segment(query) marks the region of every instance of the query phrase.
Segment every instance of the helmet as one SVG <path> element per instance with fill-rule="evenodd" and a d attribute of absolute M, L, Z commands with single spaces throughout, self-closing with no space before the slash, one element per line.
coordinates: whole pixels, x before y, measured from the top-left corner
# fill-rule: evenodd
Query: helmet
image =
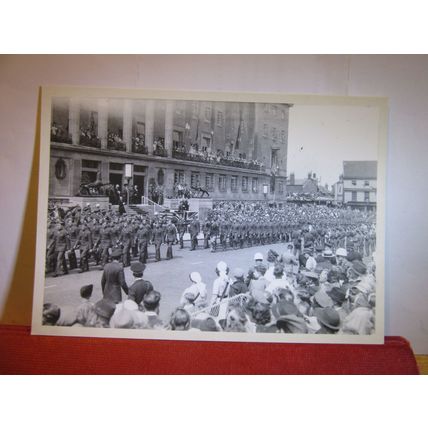
<path fill-rule="evenodd" d="M 342 248 L 338 248 L 336 251 L 336 256 L 338 256 L 347 257 L 347 253 L 346 249 Z"/>

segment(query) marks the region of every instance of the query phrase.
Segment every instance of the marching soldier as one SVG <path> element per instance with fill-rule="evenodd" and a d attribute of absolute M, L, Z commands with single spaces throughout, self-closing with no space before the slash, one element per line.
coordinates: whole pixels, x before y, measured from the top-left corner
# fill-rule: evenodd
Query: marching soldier
<path fill-rule="evenodd" d="M 144 264 L 147 262 L 148 254 L 148 245 L 152 238 L 152 231 L 146 219 L 143 219 L 142 224 L 140 224 L 139 228 L 136 235 L 136 239 L 138 243 L 139 251 L 139 258 L 140 262 Z"/>
<path fill-rule="evenodd" d="M 155 222 L 153 234 L 153 240 L 155 247 L 155 257 L 156 261 L 160 261 L 161 259 L 161 246 L 165 239 L 165 231 L 162 225 L 160 220 L 156 222 Z"/>
<path fill-rule="evenodd" d="M 204 237 L 204 249 L 208 249 L 209 247 L 209 243 L 211 228 L 211 223 L 207 220 L 203 225 L 202 229 Z"/>
<path fill-rule="evenodd" d="M 56 261 L 55 258 L 55 234 L 56 222 L 52 220 L 49 224 L 47 233 L 47 237 L 46 264 L 46 273 L 48 273 L 55 270 Z"/>
<path fill-rule="evenodd" d="M 105 221 L 101 228 L 100 233 L 100 248 L 102 253 L 101 256 L 101 266 L 100 270 L 103 270 L 104 266 L 108 263 L 109 259 L 109 251 L 111 247 L 112 249 L 112 229 L 107 221 Z"/>
<path fill-rule="evenodd" d="M 64 227 L 64 223 L 60 223 L 60 224 L 55 234 L 54 238 L 54 242 L 56 257 L 56 267 L 55 272 L 53 276 L 56 277 L 61 273 L 61 265 L 64 274 L 68 274 L 67 264 L 66 263 L 65 254 L 70 248 L 70 240 L 67 232 Z"/>
<path fill-rule="evenodd" d="M 185 232 L 186 234 L 187 229 L 187 225 L 184 219 L 182 218 L 181 217 L 177 225 L 177 226 L 179 237 L 180 250 L 184 248 L 184 242 L 183 240 Z"/>
<path fill-rule="evenodd" d="M 89 253 L 93 245 L 92 235 L 86 223 L 84 223 L 78 236 L 76 242 L 75 247 L 80 249 L 80 268 L 79 272 L 81 273 L 89 270 Z"/>
<path fill-rule="evenodd" d="M 94 258 L 96 264 L 97 266 L 100 262 L 101 255 L 99 246 L 100 244 L 100 234 L 101 228 L 99 223 L 96 217 L 93 221 L 92 227 L 90 227 L 90 228 L 92 235 L 92 239 L 93 245 L 92 250 L 92 254 Z"/>
<path fill-rule="evenodd" d="M 78 227 L 76 223 L 70 218 L 68 222 L 66 230 L 69 236 L 70 241 L 70 245 L 71 247 L 68 253 L 69 264 L 70 270 L 77 268 L 77 261 L 75 251 L 75 247 L 78 236 L 80 232 L 80 227 Z"/>
<path fill-rule="evenodd" d="M 173 258 L 172 245 L 176 242 L 177 238 L 177 229 L 175 225 L 173 223 L 171 219 L 168 219 L 168 224 L 165 230 L 165 238 L 167 245 L 167 250 L 166 257 L 167 259 L 171 259 Z"/>
<path fill-rule="evenodd" d="M 215 220 L 213 220 L 213 221 L 211 224 L 210 238 L 211 244 L 211 250 L 212 252 L 216 251 L 217 245 L 217 238 L 219 234 L 219 225 L 217 221 Z"/>
<path fill-rule="evenodd" d="M 133 227 L 128 219 L 126 223 L 125 223 L 120 235 L 120 243 L 122 246 L 122 254 L 123 266 L 126 267 L 130 266 L 131 253 L 130 253 L 133 246 L 134 239 L 133 234 Z"/>
<path fill-rule="evenodd" d="M 200 231 L 200 224 L 199 222 L 195 217 L 191 222 L 189 226 L 189 230 L 191 242 L 191 248 L 190 250 L 192 251 L 196 249 L 198 245 L 198 235 Z"/>

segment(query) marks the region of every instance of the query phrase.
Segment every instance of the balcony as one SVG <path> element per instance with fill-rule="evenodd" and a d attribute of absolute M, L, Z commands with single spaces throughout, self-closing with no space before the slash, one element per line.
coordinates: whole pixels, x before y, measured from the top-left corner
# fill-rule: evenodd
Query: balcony
<path fill-rule="evenodd" d="M 83 146 L 97 148 L 101 148 L 101 140 L 95 136 L 84 133 L 81 133 L 80 138 L 79 144 Z"/>
<path fill-rule="evenodd" d="M 219 154 L 215 155 L 210 154 L 207 152 L 198 152 L 194 151 L 189 153 L 182 149 L 173 150 L 173 158 L 214 165 L 218 165 L 235 167 L 237 168 L 248 169 L 256 171 L 264 171 L 265 169 L 264 165 L 258 161 L 235 158 L 228 156 L 223 156 Z"/>
<path fill-rule="evenodd" d="M 55 143 L 59 143 L 72 144 L 72 140 L 71 135 L 67 134 L 65 134 L 51 133 L 50 138 L 51 142 Z"/>

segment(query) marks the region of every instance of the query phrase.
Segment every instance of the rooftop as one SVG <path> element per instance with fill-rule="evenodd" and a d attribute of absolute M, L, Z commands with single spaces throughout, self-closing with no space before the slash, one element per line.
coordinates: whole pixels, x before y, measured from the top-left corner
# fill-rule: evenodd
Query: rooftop
<path fill-rule="evenodd" d="M 343 172 L 344 170 L 343 179 L 377 179 L 377 161 L 343 161 Z"/>

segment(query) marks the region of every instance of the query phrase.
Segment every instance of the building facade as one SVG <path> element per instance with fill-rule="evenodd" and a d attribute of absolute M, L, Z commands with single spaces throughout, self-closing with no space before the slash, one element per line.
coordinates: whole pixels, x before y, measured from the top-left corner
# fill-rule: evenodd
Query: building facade
<path fill-rule="evenodd" d="M 50 174 L 49 193 L 52 198 L 76 196 L 79 192 L 80 185 L 98 180 L 120 186 L 126 184 L 138 186 L 143 195 L 150 197 L 150 188 L 161 186 L 166 197 L 174 197 L 175 189 L 179 183 L 195 188 L 200 187 L 205 188 L 213 199 L 284 200 L 286 195 L 285 183 L 287 159 L 289 104 L 264 104 L 229 102 L 101 99 L 77 99 L 55 98 L 52 104 Z"/>
<path fill-rule="evenodd" d="M 375 210 L 377 199 L 377 161 L 343 161 L 343 174 L 335 186 L 335 197 L 337 202 L 341 202 L 346 206 L 353 208 L 368 210 Z"/>

